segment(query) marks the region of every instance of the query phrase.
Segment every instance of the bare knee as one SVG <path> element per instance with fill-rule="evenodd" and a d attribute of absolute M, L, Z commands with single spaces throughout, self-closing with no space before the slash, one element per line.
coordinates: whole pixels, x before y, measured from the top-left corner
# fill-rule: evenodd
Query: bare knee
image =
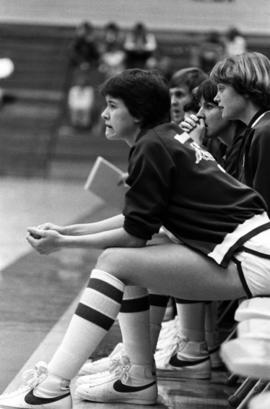
<path fill-rule="evenodd" d="M 96 268 L 107 272 L 120 279 L 127 285 L 129 281 L 128 278 L 127 259 L 126 254 L 126 249 L 116 248 L 108 248 L 102 252 L 98 258 L 96 265 Z"/>

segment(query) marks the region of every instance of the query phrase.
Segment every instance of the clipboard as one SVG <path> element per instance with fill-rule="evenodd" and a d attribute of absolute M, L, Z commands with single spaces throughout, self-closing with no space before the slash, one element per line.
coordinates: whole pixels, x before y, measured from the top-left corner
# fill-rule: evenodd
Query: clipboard
<path fill-rule="evenodd" d="M 124 206 L 125 198 L 125 194 L 128 189 L 128 187 L 123 180 L 125 173 L 120 169 L 116 166 L 107 160 L 100 156 L 98 156 L 88 176 L 84 186 L 85 190 L 89 191 L 97 196 L 109 205 L 114 207 L 122 211 Z"/>

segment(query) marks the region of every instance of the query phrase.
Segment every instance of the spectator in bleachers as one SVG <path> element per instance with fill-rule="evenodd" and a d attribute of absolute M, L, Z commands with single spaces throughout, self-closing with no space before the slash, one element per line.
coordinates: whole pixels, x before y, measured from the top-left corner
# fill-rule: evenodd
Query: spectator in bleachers
<path fill-rule="evenodd" d="M 94 107 L 95 97 L 94 89 L 89 83 L 87 76 L 83 75 L 83 70 L 78 76 L 76 81 L 69 89 L 67 102 L 69 111 L 71 126 L 79 128 L 89 128 L 91 124 L 92 120 L 92 115 Z"/>
<path fill-rule="evenodd" d="M 121 72 L 124 68 L 125 60 L 125 54 L 123 48 L 123 41 L 120 29 L 118 25 L 114 22 L 110 22 L 105 26 L 104 31 L 104 35 L 103 39 L 100 44 L 100 70 L 105 73 L 106 76 L 111 76 Z"/>
<path fill-rule="evenodd" d="M 94 68 L 98 67 L 99 59 L 99 45 L 96 37 L 94 28 L 92 24 L 87 21 L 83 21 L 76 29 L 75 37 L 71 45 L 71 62 L 73 66 L 80 68 Z"/>
<path fill-rule="evenodd" d="M 149 61 L 151 64 L 151 58 L 154 58 L 157 47 L 157 42 L 154 34 L 149 31 L 146 26 L 141 22 L 137 22 L 133 28 L 130 33 L 127 33 L 124 43 L 124 48 L 126 56 L 126 68 L 131 68 L 135 67 L 140 68 L 147 68 Z"/>
<path fill-rule="evenodd" d="M 226 33 L 225 38 L 225 56 L 232 56 L 244 53 L 245 52 L 247 47 L 245 38 L 236 27 L 230 27 Z"/>
<path fill-rule="evenodd" d="M 224 57 L 224 44 L 218 31 L 212 31 L 206 35 L 205 38 L 197 49 L 195 59 L 196 57 L 196 63 L 201 69 L 207 73 L 209 73 L 218 60 Z"/>

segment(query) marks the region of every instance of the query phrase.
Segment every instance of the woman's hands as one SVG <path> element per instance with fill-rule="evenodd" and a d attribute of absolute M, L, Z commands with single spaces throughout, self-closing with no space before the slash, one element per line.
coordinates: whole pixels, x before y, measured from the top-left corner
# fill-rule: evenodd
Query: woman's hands
<path fill-rule="evenodd" d="M 188 133 L 193 140 L 200 145 L 202 145 L 202 143 L 205 137 L 206 127 L 204 118 L 202 116 L 198 116 L 194 114 L 189 115 L 185 117 L 185 118 L 180 124 L 180 128 L 187 133 Z"/>
<path fill-rule="evenodd" d="M 49 254 L 56 251 L 60 250 L 61 237 L 62 237 L 59 231 L 61 227 L 52 223 L 47 223 L 34 227 L 30 227 L 27 229 L 28 233 L 26 239 L 31 246 L 38 252 L 41 254 Z"/>
<path fill-rule="evenodd" d="M 47 223 L 39 224 L 41 225 L 37 226 L 37 229 L 44 230 L 54 230 L 60 233 L 60 234 L 64 234 L 64 227 L 60 226 L 50 222 L 45 222 Z"/>

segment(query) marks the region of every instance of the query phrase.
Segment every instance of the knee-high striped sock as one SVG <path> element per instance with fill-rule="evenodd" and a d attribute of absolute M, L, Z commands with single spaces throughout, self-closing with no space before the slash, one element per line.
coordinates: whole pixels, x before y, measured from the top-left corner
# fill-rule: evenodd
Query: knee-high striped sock
<path fill-rule="evenodd" d="M 85 361 L 96 348 L 114 322 L 120 309 L 124 289 L 124 285 L 121 281 L 110 274 L 95 268 L 92 273 L 87 287 L 83 293 L 75 313 L 72 318 L 63 340 L 50 362 L 48 366 L 49 372 L 66 379 L 72 379 Z"/>
<path fill-rule="evenodd" d="M 152 355 L 149 325 L 149 303 L 147 290 L 143 288 L 134 286 L 126 286 L 123 300 L 119 315 L 119 322 L 123 340 L 125 351 L 133 364 L 143 365 L 152 364 L 153 357 Z"/>
<path fill-rule="evenodd" d="M 195 302 L 176 299 L 176 304 L 177 314 L 179 318 L 179 332 L 184 336 L 195 342 L 201 342 L 205 340 L 205 328 L 204 330 L 205 324 L 205 302 Z"/>
<path fill-rule="evenodd" d="M 169 296 L 162 295 L 150 292 L 149 298 L 150 302 L 150 326 L 151 342 L 153 355 L 155 352 L 157 343 L 161 327 L 161 325 L 167 305 L 168 304 Z"/>

